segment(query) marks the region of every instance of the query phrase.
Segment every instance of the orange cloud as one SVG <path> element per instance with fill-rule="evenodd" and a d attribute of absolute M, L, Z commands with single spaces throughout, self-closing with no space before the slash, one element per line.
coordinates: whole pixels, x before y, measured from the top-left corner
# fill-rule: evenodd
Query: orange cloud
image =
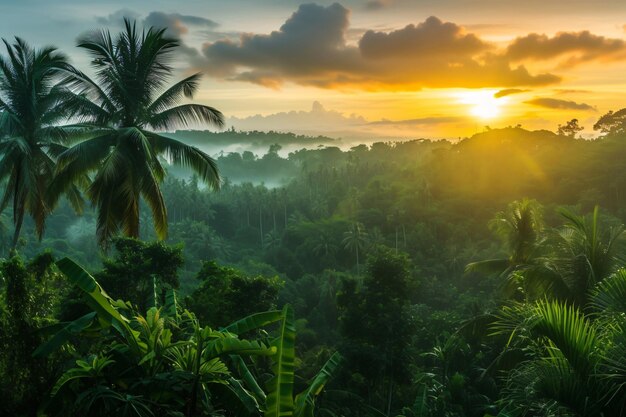
<path fill-rule="evenodd" d="M 610 61 L 626 59 L 626 43 L 621 39 L 616 39 L 595 35 L 586 30 L 581 32 L 561 32 L 552 37 L 545 35 L 533 33 L 526 36 L 517 38 L 507 49 L 507 55 L 512 61 L 531 60 L 548 60 L 558 58 L 567 58 L 561 63 L 561 67 L 573 66 L 585 62 L 597 60 L 602 61 Z"/>
<path fill-rule="evenodd" d="M 517 89 L 514 88 L 510 89 L 505 89 L 498 91 L 494 94 L 494 98 L 499 98 L 515 94 L 518 94 L 530 91 L 531 90 L 525 89 Z"/>
<path fill-rule="evenodd" d="M 336 3 L 327 7 L 311 4 L 302 5 L 279 29 L 268 34 L 243 34 L 238 41 L 222 40 L 205 44 L 203 48 L 204 59 L 196 63 L 204 70 L 215 77 L 255 83 L 274 88 L 288 82 L 325 88 L 346 88 L 372 90 L 416 90 L 426 87 L 510 87 L 553 84 L 560 81 L 560 77 L 552 74 L 532 74 L 523 66 L 512 66 L 508 57 L 491 52 L 492 46 L 475 35 L 466 32 L 458 25 L 432 17 L 417 25 L 409 25 L 402 29 L 386 32 L 369 30 L 364 33 L 355 47 L 346 42 L 349 26 L 349 10 Z"/>
<path fill-rule="evenodd" d="M 589 111 L 595 111 L 596 109 L 592 106 L 588 104 L 584 103 L 578 103 L 573 101 L 550 98 L 537 98 L 524 102 L 527 104 L 552 109 L 582 110 Z"/>

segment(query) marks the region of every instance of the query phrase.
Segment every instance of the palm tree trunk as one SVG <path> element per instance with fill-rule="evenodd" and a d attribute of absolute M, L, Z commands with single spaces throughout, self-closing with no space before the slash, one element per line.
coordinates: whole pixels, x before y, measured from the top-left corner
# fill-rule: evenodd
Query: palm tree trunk
<path fill-rule="evenodd" d="M 192 388 L 190 401 L 188 405 L 188 411 L 187 416 L 192 417 L 196 416 L 196 410 L 200 385 L 200 370 L 202 357 L 203 343 L 202 337 L 198 337 L 196 352 L 196 362 L 194 368 L 194 378 Z"/>
<path fill-rule="evenodd" d="M 397 255 L 398 251 L 398 228 L 396 225 L 395 232 L 395 252 Z"/>
<path fill-rule="evenodd" d="M 393 394 L 393 381 L 390 376 L 389 385 L 388 398 L 387 402 L 386 413 L 387 416 L 390 417 L 391 413 L 392 402 Z"/>
<path fill-rule="evenodd" d="M 263 230 L 262 217 L 262 213 L 261 206 L 259 206 L 259 217 L 260 233 L 261 243 L 261 247 L 262 249 L 264 245 L 263 236 Z"/>
<path fill-rule="evenodd" d="M 406 237 L 406 231 L 404 223 L 402 226 L 403 237 L 404 247 L 405 251 L 406 249 L 407 244 Z"/>
<path fill-rule="evenodd" d="M 357 277 L 360 277 L 359 266 L 359 251 L 358 244 L 354 247 L 356 247 L 356 259 L 357 273 Z"/>

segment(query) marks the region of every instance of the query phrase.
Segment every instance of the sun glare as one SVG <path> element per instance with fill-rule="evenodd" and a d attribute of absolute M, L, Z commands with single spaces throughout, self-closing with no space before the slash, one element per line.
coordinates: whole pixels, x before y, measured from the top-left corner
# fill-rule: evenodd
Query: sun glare
<path fill-rule="evenodd" d="M 482 90 L 480 91 L 471 91 L 458 93 L 459 102 L 469 106 L 469 111 L 472 115 L 482 119 L 491 119 L 499 116 L 502 110 L 502 106 L 506 101 L 506 97 L 500 98 L 494 97 L 495 90 Z"/>

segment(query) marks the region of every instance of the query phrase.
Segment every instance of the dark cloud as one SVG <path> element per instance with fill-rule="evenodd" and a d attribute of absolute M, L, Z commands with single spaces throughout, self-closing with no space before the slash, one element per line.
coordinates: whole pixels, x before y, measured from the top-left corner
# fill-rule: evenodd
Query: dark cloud
<path fill-rule="evenodd" d="M 416 26 L 409 25 L 402 29 L 386 33 L 369 30 L 364 34 L 359 43 L 359 48 L 365 58 L 382 59 L 395 57 L 425 59 L 431 59 L 443 57 L 447 59 L 454 59 L 461 56 L 460 60 L 473 56 L 480 52 L 487 50 L 490 46 L 472 34 L 464 34 L 462 28 L 454 23 L 444 22 L 432 16 Z"/>
<path fill-rule="evenodd" d="M 551 98 L 536 98 L 531 100 L 525 102 L 525 103 L 545 108 L 554 109 L 561 109 L 578 110 L 593 111 L 597 110 L 592 106 L 585 103 L 577 103 L 573 101 L 564 100 Z"/>
<path fill-rule="evenodd" d="M 359 69 L 359 53 L 355 47 L 346 47 L 344 35 L 348 27 L 348 10 L 337 3 L 325 8 L 311 3 L 300 7 L 278 30 L 266 35 L 243 34 L 238 42 L 222 40 L 204 45 L 203 51 L 208 60 L 207 71 L 215 75 L 271 86 L 279 85 L 287 78 L 293 78 L 307 84 L 322 84 L 335 77 L 345 77 L 352 73 L 357 73 Z"/>
<path fill-rule="evenodd" d="M 608 38 L 592 34 L 588 31 L 580 32 L 561 32 L 552 37 L 546 35 L 533 33 L 517 39 L 507 47 L 507 56 L 514 61 L 527 60 L 547 60 L 557 58 L 566 58 L 560 66 L 573 66 L 583 62 L 596 60 L 603 61 L 626 59 L 626 42 L 621 39 Z"/>
<path fill-rule="evenodd" d="M 166 13 L 158 11 L 151 11 L 143 20 L 143 25 L 147 27 L 155 27 L 161 29 L 166 29 L 168 35 L 178 39 L 189 32 L 191 26 L 196 30 L 202 30 L 206 33 L 212 31 L 219 26 L 216 22 L 202 17 L 190 15 L 184 15 L 177 13 Z M 122 27 L 124 17 L 132 20 L 136 20 L 140 18 L 140 14 L 128 9 L 121 9 L 112 13 L 105 17 L 96 17 L 97 22 L 103 25 L 109 26 Z M 188 58 L 196 59 L 199 55 L 198 50 L 186 44 L 181 40 L 177 53 Z"/>
<path fill-rule="evenodd" d="M 212 31 L 220 25 L 216 22 L 202 17 L 190 15 L 184 15 L 177 13 L 166 13 L 158 11 L 153 11 L 147 15 L 143 22 L 146 27 L 155 27 L 161 29 L 166 29 L 166 33 L 171 36 L 180 40 L 180 45 L 177 51 L 179 54 L 189 59 L 196 60 L 199 56 L 198 50 L 186 44 L 181 38 L 189 32 L 191 26 L 194 30 Z"/>
<path fill-rule="evenodd" d="M 504 89 L 499 91 L 494 94 L 494 98 L 499 98 L 515 94 L 518 94 L 530 91 L 531 90 L 525 89 L 520 89 L 513 88 L 509 89 Z"/>
<path fill-rule="evenodd" d="M 135 20 L 140 17 L 140 14 L 134 11 L 127 9 L 121 9 L 112 13 L 107 16 L 102 16 L 96 17 L 96 21 L 100 24 L 108 26 L 122 26 L 124 18 L 127 18 L 131 20 Z"/>
<path fill-rule="evenodd" d="M 218 24 L 212 20 L 196 16 L 187 15 L 183 15 L 176 13 L 165 13 L 157 11 L 152 11 L 144 20 L 144 24 L 147 26 L 153 26 L 159 28 L 166 28 L 172 36 L 179 38 L 183 35 L 188 33 L 190 26 L 212 29 L 217 28 Z"/>
<path fill-rule="evenodd" d="M 311 4 L 301 5 L 281 27 L 268 35 L 256 34 L 244 34 L 237 40 L 227 39 L 206 43 L 202 49 L 206 61 L 201 65 L 205 71 L 216 77 L 255 83 L 275 88 L 286 82 L 329 88 L 338 87 L 372 90 L 385 89 L 419 89 L 425 87 L 476 87 L 543 85 L 558 82 L 560 78 L 552 74 L 532 75 L 524 66 L 512 67 L 507 57 L 489 52 L 491 46 L 475 35 L 465 33 L 460 26 L 431 17 L 417 25 L 409 25 L 399 30 L 383 32 L 370 30 L 364 33 L 355 47 L 346 42 L 349 26 L 349 10 L 336 3 L 327 7 Z"/>

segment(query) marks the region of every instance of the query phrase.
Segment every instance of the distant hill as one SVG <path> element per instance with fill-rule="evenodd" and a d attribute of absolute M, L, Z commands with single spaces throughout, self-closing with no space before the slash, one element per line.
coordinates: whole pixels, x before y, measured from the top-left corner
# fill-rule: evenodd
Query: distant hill
<path fill-rule="evenodd" d="M 213 155 L 220 153 L 226 154 L 230 152 L 237 152 L 250 151 L 256 154 L 262 155 L 268 151 L 270 146 L 279 145 L 286 152 L 303 148 L 312 148 L 320 145 L 324 146 L 338 143 L 340 140 L 331 138 L 326 136 L 315 136 L 297 135 L 293 133 L 284 133 L 271 131 L 267 132 L 259 131 L 238 131 L 231 129 L 223 132 L 214 132 L 206 130 L 202 131 L 198 130 L 180 130 L 163 134 L 166 136 L 178 139 L 198 147 L 204 151 Z"/>

